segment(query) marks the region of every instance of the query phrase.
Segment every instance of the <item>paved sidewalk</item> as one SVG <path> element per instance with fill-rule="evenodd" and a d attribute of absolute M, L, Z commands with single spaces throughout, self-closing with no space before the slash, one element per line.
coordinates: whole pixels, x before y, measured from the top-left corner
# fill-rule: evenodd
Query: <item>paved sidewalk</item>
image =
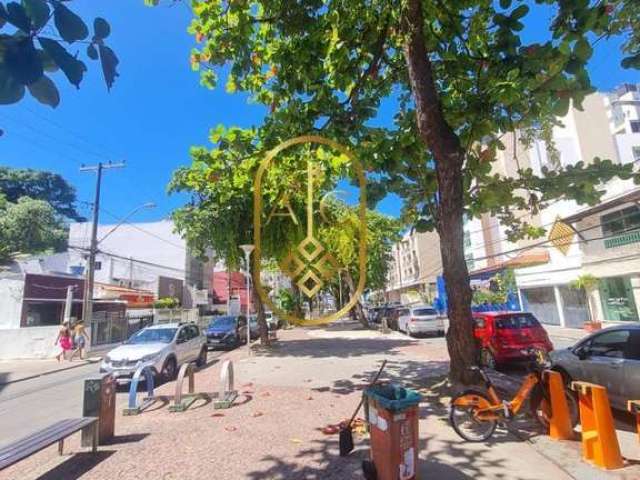
<path fill-rule="evenodd" d="M 421 479 L 465 480 L 473 479 L 533 480 L 544 479 L 598 478 L 594 469 L 585 469 L 579 477 L 569 475 L 570 468 L 546 453 L 543 448 L 501 428 L 490 442 L 475 444 L 462 441 L 449 426 L 447 416 L 451 391 L 444 378 L 449 359 L 442 339 L 415 340 L 396 333 L 385 335 L 338 324 L 329 328 L 297 329 L 281 332 L 279 341 L 270 349 L 257 348 L 253 356 L 247 357 L 245 348 L 226 353 L 220 359 L 233 359 L 237 386 L 241 395 L 232 409 L 216 410 L 204 402 L 199 402 L 183 413 L 169 413 L 166 405 L 158 404 L 140 416 L 124 417 L 120 414 L 126 402 L 126 393 L 118 394 L 116 436 L 113 443 L 101 447 L 99 455 L 81 452 L 77 435 L 67 443 L 65 456 L 59 457 L 52 447 L 0 473 L 0 480 L 106 479 L 223 480 L 362 480 L 361 461 L 369 456 L 367 438 L 356 438 L 356 450 L 347 458 L 338 457 L 337 435 L 325 435 L 321 428 L 350 417 L 361 396 L 361 392 L 385 358 L 389 362 L 383 378 L 401 382 L 421 390 L 425 397 L 421 404 L 419 469 Z M 219 361 L 196 373 L 196 391 L 218 391 Z M 158 393 L 173 394 L 175 383 L 160 386 Z M 579 462 L 579 457 L 570 452 L 565 462 Z"/>
<path fill-rule="evenodd" d="M 0 361 L 0 386 L 22 381 L 29 380 L 40 376 L 49 375 L 57 372 L 80 367 L 87 364 L 100 362 L 102 358 L 114 345 L 104 347 L 95 348 L 88 352 L 86 358 L 81 361 L 78 356 L 72 361 L 65 360 L 59 363 L 56 359 L 32 360 L 4 360 Z"/>

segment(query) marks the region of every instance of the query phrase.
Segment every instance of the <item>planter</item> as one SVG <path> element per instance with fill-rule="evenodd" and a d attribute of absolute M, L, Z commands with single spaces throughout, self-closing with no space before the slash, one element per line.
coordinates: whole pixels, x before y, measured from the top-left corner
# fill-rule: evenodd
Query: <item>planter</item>
<path fill-rule="evenodd" d="M 592 321 L 590 322 L 586 322 L 584 323 L 584 327 L 585 331 L 589 332 L 593 332 L 601 329 L 602 327 L 602 323 L 600 322 Z"/>

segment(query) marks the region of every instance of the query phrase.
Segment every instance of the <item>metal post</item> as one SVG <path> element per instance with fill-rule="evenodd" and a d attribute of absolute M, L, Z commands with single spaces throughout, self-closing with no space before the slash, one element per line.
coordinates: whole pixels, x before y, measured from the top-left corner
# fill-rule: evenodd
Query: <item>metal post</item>
<path fill-rule="evenodd" d="M 245 259 L 245 269 L 247 300 L 246 314 L 247 328 L 247 347 L 248 355 L 251 356 L 251 348 L 250 315 L 251 288 L 250 281 L 251 270 L 250 267 L 250 255 L 254 249 L 254 245 L 241 245 L 240 248 L 244 251 Z"/>
<path fill-rule="evenodd" d="M 75 287 L 73 286 L 68 286 L 67 289 L 65 304 L 63 321 L 70 323 L 71 314 L 72 314 L 73 291 Z"/>
<path fill-rule="evenodd" d="M 97 231 L 99 216 L 101 182 L 103 169 L 120 168 L 124 167 L 124 163 L 120 163 L 114 164 L 110 162 L 106 165 L 101 162 L 94 166 L 82 166 L 79 171 L 96 171 L 97 175 L 95 197 L 93 208 L 93 213 L 92 232 L 86 271 L 82 317 L 86 325 L 89 325 L 91 320 L 93 307 L 92 303 L 95 267 L 95 259 L 97 251 Z"/>

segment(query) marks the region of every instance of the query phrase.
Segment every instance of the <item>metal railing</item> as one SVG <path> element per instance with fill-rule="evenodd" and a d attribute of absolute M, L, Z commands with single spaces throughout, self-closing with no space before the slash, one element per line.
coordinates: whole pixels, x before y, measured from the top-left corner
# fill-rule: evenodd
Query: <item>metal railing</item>
<path fill-rule="evenodd" d="M 634 243 L 640 242 L 640 230 L 636 230 L 631 232 L 607 239 L 606 238 L 604 242 L 605 248 L 614 248 Z"/>

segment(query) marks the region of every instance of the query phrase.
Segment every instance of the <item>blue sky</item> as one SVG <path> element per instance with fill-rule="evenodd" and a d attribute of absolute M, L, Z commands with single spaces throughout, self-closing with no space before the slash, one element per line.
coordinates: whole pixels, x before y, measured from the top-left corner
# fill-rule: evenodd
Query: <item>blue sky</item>
<path fill-rule="evenodd" d="M 109 94 L 106 89 L 98 63 L 87 60 L 89 70 L 79 91 L 58 76 L 62 102 L 55 111 L 28 98 L 16 105 L 0 107 L 0 127 L 5 133 L 0 139 L 0 164 L 48 170 L 60 173 L 77 188 L 79 201 L 92 202 L 96 175 L 79 172 L 79 165 L 111 160 L 128 162 L 126 168 L 106 172 L 104 177 L 101 222 L 113 222 L 137 206 L 150 201 L 157 203 L 156 209 L 142 211 L 133 218 L 139 222 L 167 217 L 171 210 L 184 203 L 184 196 L 166 196 L 166 186 L 174 169 L 190 162 L 188 151 L 191 145 L 207 144 L 208 129 L 217 124 L 248 126 L 260 123 L 264 113 L 261 107 L 248 104 L 243 96 L 226 94 L 223 86 L 212 92 L 199 85 L 199 76 L 189 67 L 189 55 L 194 39 L 185 31 L 192 15 L 184 2 L 152 8 L 143 7 L 143 0 L 112 1 L 76 0 L 71 5 L 83 18 L 91 20 L 96 16 L 104 16 L 112 25 L 112 34 L 108 41 L 120 58 L 120 76 Z M 600 42 L 590 65 L 592 81 L 599 89 L 610 89 L 625 81 L 640 81 L 638 71 L 621 70 L 618 42 Z M 541 11 L 532 16 L 525 31 L 527 37 L 535 38 L 547 22 L 548 12 Z M 378 206 L 381 211 L 396 215 L 400 208 L 397 200 L 389 198 Z M 392 115 L 390 108 L 382 108 L 381 117 Z M 82 204 L 84 214 L 89 216 L 89 205 Z"/>

